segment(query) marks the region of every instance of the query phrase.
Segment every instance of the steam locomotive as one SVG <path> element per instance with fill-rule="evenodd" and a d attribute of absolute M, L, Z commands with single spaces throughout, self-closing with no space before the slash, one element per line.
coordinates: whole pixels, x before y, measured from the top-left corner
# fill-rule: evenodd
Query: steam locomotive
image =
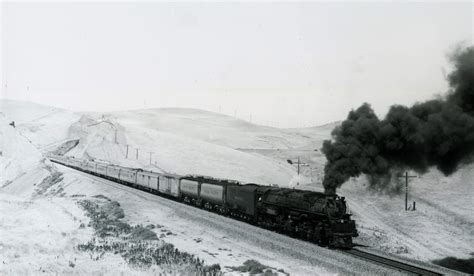
<path fill-rule="evenodd" d="M 215 212 L 294 237 L 310 241 L 325 246 L 340 248 L 352 248 L 352 238 L 358 236 L 355 223 L 347 212 L 345 199 L 335 194 L 327 194 L 309 191 L 265 186 L 254 184 L 242 184 L 236 181 L 216 179 L 210 177 L 189 175 L 185 176 L 153 172 L 113 165 L 107 163 L 62 156 L 49 156 L 51 161 L 132 187 L 136 188 Z"/>

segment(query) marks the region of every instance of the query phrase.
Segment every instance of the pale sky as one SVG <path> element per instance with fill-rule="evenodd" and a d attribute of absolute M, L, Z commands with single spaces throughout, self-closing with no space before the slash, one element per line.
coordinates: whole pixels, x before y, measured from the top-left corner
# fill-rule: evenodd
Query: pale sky
<path fill-rule="evenodd" d="M 449 71 L 446 55 L 458 44 L 473 45 L 473 2 L 444 3 L 440 2 L 410 3 L 406 2 L 336 3 L 315 2 L 297 3 L 175 3 L 133 2 L 31 3 L 3 3 L 2 14 L 1 98 L 24 100 L 76 110 L 101 111 L 161 107 L 193 107 L 232 115 L 261 124 L 283 127 L 313 126 L 345 118 L 349 110 L 365 102 L 370 102 L 379 115 L 384 115 L 392 103 L 410 104 L 430 98 L 447 90 L 444 74 Z"/>

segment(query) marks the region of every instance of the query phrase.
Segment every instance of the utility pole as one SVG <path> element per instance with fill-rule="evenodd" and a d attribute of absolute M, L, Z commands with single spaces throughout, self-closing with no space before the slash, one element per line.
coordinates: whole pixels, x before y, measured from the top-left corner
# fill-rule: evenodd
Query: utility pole
<path fill-rule="evenodd" d="M 408 174 L 408 171 L 406 171 L 404 175 L 398 176 L 400 177 L 404 177 L 405 179 L 405 211 L 408 211 L 408 179 L 411 178 L 415 178 L 418 176 L 413 176 Z"/>
<path fill-rule="evenodd" d="M 138 161 L 138 153 L 139 149 L 137 147 L 136 149 L 136 158 Z"/>
<path fill-rule="evenodd" d="M 151 160 L 152 162 L 152 156 L 153 152 L 149 152 L 150 156 L 149 162 L 151 163 L 149 164 L 152 164 Z"/>
<path fill-rule="evenodd" d="M 299 176 L 300 172 L 300 167 L 306 166 L 304 167 L 309 167 L 309 164 L 305 163 L 301 163 L 300 158 L 299 156 L 296 163 L 297 165 L 297 172 Z M 287 162 L 292 165 L 295 163 L 290 159 L 288 159 Z"/>
<path fill-rule="evenodd" d="M 115 133 L 115 142 L 117 145 L 117 128 L 114 127 Z"/>
<path fill-rule="evenodd" d="M 127 143 L 126 148 L 126 159 L 128 159 L 128 154 L 129 146 Z"/>
<path fill-rule="evenodd" d="M 300 157 L 298 157 L 297 168 L 297 173 L 299 176 L 300 172 Z"/>

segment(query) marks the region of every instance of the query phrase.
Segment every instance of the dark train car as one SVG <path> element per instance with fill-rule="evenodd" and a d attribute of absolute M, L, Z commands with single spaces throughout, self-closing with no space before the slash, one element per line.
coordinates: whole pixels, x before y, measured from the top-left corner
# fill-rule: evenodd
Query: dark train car
<path fill-rule="evenodd" d="M 224 206 L 225 208 L 225 192 L 227 184 L 226 183 L 216 184 L 205 183 L 201 183 L 199 197 L 203 203 L 205 208 L 210 209 L 214 209 L 219 210 L 223 213 L 225 211 Z"/>
<path fill-rule="evenodd" d="M 246 185 L 228 185 L 226 193 L 227 206 L 231 214 L 232 215 L 240 217 L 247 219 L 252 219 L 256 214 L 256 191 L 259 186 L 255 184 L 248 184 Z"/>
<path fill-rule="evenodd" d="M 199 206 L 202 204 L 201 203 L 199 199 L 199 182 L 194 180 L 186 179 L 181 179 L 179 183 L 180 191 L 181 196 L 183 201 L 187 203 L 191 203 Z"/>
<path fill-rule="evenodd" d="M 232 185 L 238 185 L 239 183 L 235 181 L 212 178 L 212 177 L 188 175 L 181 178 L 181 182 L 180 186 L 181 192 L 184 196 L 183 200 L 188 203 L 191 203 L 198 206 L 203 206 L 204 208 L 225 213 L 227 212 L 226 204 L 226 194 L 227 186 Z M 186 183 L 196 183 L 192 189 L 192 193 L 188 192 L 188 188 L 189 184 Z"/>

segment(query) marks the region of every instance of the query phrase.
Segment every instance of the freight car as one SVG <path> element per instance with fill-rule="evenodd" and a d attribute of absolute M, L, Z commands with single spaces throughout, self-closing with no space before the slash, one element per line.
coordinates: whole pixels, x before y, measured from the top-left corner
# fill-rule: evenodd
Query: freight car
<path fill-rule="evenodd" d="M 241 220 L 295 237 L 331 247 L 346 248 L 352 247 L 352 238 L 357 236 L 355 222 L 347 212 L 347 207 L 344 197 L 315 192 L 292 189 L 263 186 L 256 184 L 242 184 L 236 181 L 216 179 L 203 176 L 184 176 L 146 171 L 139 169 L 128 168 L 95 161 L 61 156 L 50 156 L 51 161 L 127 185 L 131 186 L 179 201 Z"/>
<path fill-rule="evenodd" d="M 150 191 L 158 191 L 159 183 L 159 176 L 152 172 L 142 171 L 144 170 L 139 170 L 136 175 L 136 185 L 137 185 L 143 189 Z"/>

